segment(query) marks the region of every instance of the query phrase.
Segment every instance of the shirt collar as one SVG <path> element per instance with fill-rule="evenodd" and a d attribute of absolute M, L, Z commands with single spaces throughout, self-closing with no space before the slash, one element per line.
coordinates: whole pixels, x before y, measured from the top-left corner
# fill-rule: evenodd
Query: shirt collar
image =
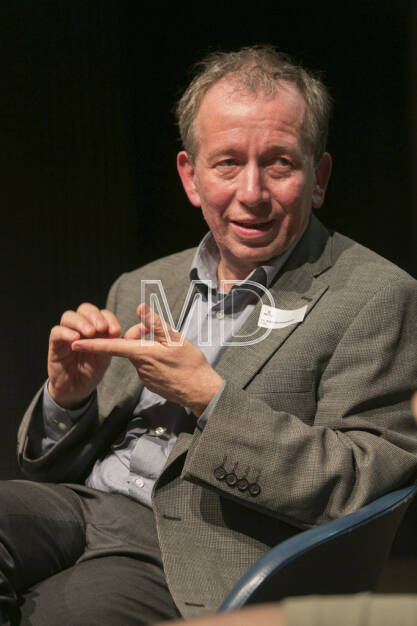
<path fill-rule="evenodd" d="M 203 238 L 198 247 L 191 266 L 190 273 L 190 281 L 201 281 L 207 288 L 211 288 L 218 291 L 217 270 L 220 259 L 220 254 L 217 245 L 210 230 Z M 269 288 L 301 238 L 305 231 L 303 231 L 294 243 L 282 254 L 269 260 L 269 261 L 251 271 L 245 279 L 236 283 L 233 289 L 238 286 L 242 289 L 248 281 L 259 283 L 264 287 Z"/>

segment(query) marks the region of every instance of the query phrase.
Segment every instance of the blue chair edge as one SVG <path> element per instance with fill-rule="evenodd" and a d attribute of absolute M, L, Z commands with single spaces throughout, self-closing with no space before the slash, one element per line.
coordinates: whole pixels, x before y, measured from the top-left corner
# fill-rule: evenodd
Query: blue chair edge
<path fill-rule="evenodd" d="M 261 583 L 265 582 L 274 572 L 304 553 L 334 537 L 342 535 L 371 521 L 385 515 L 413 498 L 417 491 L 417 483 L 393 491 L 364 506 L 359 509 L 340 518 L 325 523 L 319 526 L 304 531 L 272 548 L 252 565 L 236 584 L 225 599 L 219 609 L 220 612 L 235 609 L 245 604 L 248 599 Z"/>

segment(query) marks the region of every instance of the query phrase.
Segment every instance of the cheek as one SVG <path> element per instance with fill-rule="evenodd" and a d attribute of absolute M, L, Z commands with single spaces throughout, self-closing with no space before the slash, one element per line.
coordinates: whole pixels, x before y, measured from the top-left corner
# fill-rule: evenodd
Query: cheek
<path fill-rule="evenodd" d="M 310 199 L 306 187 L 305 182 L 294 180 L 288 180 L 285 185 L 282 186 L 278 197 L 280 204 L 284 210 L 284 212 L 290 215 L 293 214 L 294 216 L 305 209 L 309 210 L 311 206 L 311 197 Z"/>
<path fill-rule="evenodd" d="M 205 186 L 200 189 L 200 196 L 202 209 L 206 219 L 211 215 L 213 218 L 220 217 L 231 203 L 233 195 L 227 188 L 214 184 Z"/>
<path fill-rule="evenodd" d="M 216 235 L 220 235 L 221 232 L 225 230 L 223 226 L 224 222 L 222 218 L 222 211 L 218 209 L 212 205 L 202 204 L 201 208 L 203 216 L 208 226 L 212 232 Z"/>

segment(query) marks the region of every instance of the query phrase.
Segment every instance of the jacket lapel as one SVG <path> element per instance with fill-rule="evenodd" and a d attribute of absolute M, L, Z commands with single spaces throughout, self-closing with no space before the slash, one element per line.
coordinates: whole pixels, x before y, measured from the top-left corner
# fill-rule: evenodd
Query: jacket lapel
<path fill-rule="evenodd" d="M 243 345 L 241 341 L 236 341 L 225 351 L 216 368 L 219 374 L 241 388 L 245 388 L 269 358 L 275 353 L 286 340 L 307 317 L 327 289 L 327 286 L 315 285 L 316 289 L 310 289 L 303 294 L 299 294 L 292 290 L 285 292 L 280 290 L 278 295 L 275 289 L 271 289 L 271 295 L 279 297 L 274 297 L 275 305 L 279 308 L 290 312 L 297 309 L 308 306 L 302 322 L 291 324 L 282 328 L 274 329 L 260 329 L 258 324 L 263 304 L 269 304 L 264 298 L 258 303 L 240 332 L 245 337 L 257 334 L 259 338 L 258 342 L 251 345 Z M 244 349 L 244 356 L 242 359 L 242 351 L 240 347 Z M 264 330 L 265 335 L 261 337 Z"/>
<path fill-rule="evenodd" d="M 309 227 L 275 282 L 269 289 L 275 307 L 289 312 L 307 306 L 303 321 L 278 329 L 270 329 L 269 333 L 258 325 L 260 315 L 263 304 L 271 305 L 266 296 L 262 297 L 239 333 L 243 338 L 252 336 L 259 337 L 259 341 L 250 345 L 244 345 L 244 359 L 239 348 L 242 342 L 237 339 L 223 354 L 216 367 L 219 374 L 243 389 L 252 379 L 266 362 L 306 318 L 329 287 L 323 275 L 331 265 L 331 239 L 328 232 L 313 215 Z M 264 330 L 266 335 L 261 339 Z"/>

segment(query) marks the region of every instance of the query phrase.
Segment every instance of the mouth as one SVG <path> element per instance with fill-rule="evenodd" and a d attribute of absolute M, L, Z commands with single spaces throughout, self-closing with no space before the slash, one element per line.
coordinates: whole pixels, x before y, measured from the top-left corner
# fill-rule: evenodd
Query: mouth
<path fill-rule="evenodd" d="M 240 234 L 244 236 L 249 236 L 253 237 L 268 232 L 273 224 L 273 220 L 265 221 L 261 222 L 249 221 L 242 221 L 232 220 L 231 223 L 236 231 Z"/>

